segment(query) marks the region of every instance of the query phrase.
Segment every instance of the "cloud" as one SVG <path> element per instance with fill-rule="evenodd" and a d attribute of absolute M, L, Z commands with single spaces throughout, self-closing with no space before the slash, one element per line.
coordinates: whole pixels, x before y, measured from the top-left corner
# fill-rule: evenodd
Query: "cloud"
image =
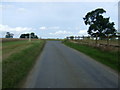
<path fill-rule="evenodd" d="M 7 25 L 4 25 L 0 24 L 0 33 L 3 35 L 0 37 L 4 37 L 6 33 L 7 32 L 9 32 L 13 33 L 16 37 L 20 36 L 20 34 L 24 33 L 28 33 L 33 31 L 34 29 L 35 28 L 23 27 L 11 27 Z"/>
<path fill-rule="evenodd" d="M 38 29 L 43 30 L 57 30 L 61 28 L 57 26 L 49 27 L 47 27 L 43 26 Z"/>
<path fill-rule="evenodd" d="M 0 24 L 0 31 L 12 31 L 21 32 L 26 31 L 30 31 L 34 28 L 22 27 L 17 27 L 13 28 L 8 26 L 9 25 L 4 25 Z"/>
<path fill-rule="evenodd" d="M 65 31 L 59 30 L 61 31 L 57 31 L 54 33 L 48 33 L 51 35 L 71 35 L 72 33 L 73 32 L 69 32 L 64 30 Z"/>
<path fill-rule="evenodd" d="M 78 32 L 79 36 L 88 36 L 87 30 L 81 30 Z"/>
<path fill-rule="evenodd" d="M 43 26 L 38 29 L 42 30 L 46 30 L 48 28 L 44 26 Z"/>

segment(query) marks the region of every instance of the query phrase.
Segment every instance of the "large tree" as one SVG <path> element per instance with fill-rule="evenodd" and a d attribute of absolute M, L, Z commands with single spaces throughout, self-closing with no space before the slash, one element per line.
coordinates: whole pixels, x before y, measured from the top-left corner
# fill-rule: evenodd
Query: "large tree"
<path fill-rule="evenodd" d="M 86 25 L 89 25 L 88 34 L 89 34 L 94 37 L 96 37 L 96 45 L 97 43 L 98 36 L 100 38 L 107 37 L 107 41 L 109 38 L 109 36 L 115 35 L 116 31 L 114 27 L 114 22 L 111 23 L 109 20 L 111 18 L 104 18 L 102 14 L 107 12 L 103 9 L 101 8 L 99 8 L 97 9 L 87 13 L 87 15 L 83 18 Z"/>

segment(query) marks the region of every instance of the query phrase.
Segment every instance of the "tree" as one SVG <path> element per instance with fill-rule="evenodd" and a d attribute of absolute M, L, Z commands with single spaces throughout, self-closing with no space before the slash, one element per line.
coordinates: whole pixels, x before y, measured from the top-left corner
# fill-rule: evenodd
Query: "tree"
<path fill-rule="evenodd" d="M 20 38 L 29 38 L 29 34 L 21 34 Z"/>
<path fill-rule="evenodd" d="M 86 25 L 89 25 L 88 34 L 89 34 L 94 37 L 96 37 L 96 45 L 97 43 L 97 39 L 100 34 L 101 31 L 102 33 L 101 29 L 101 25 L 99 25 L 99 22 L 103 17 L 101 14 L 105 13 L 106 11 L 102 9 L 96 9 L 96 10 L 86 13 L 88 14 L 84 17 L 86 18 L 83 18 Z"/>
<path fill-rule="evenodd" d="M 70 37 L 66 37 L 67 41 L 69 38 Z"/>
<path fill-rule="evenodd" d="M 105 36 L 107 39 L 107 45 L 109 45 L 109 38 L 115 36 L 116 36 L 116 29 L 114 27 L 115 24 L 113 22 L 111 23 L 108 22 L 104 25 L 106 25 L 104 29 L 104 32 L 103 32 Z"/>
<path fill-rule="evenodd" d="M 80 38 L 80 36 L 78 36 L 78 41 Z"/>
<path fill-rule="evenodd" d="M 35 34 L 34 38 L 38 39 L 38 36 L 36 35 Z"/>
<path fill-rule="evenodd" d="M 34 33 L 32 32 L 31 34 L 31 38 L 35 38 L 36 37 Z"/>
<path fill-rule="evenodd" d="M 77 36 L 73 37 L 75 38 L 76 41 L 78 37 Z"/>
<path fill-rule="evenodd" d="M 116 31 L 114 27 L 114 22 L 110 23 L 109 20 L 111 18 L 105 18 L 101 15 L 104 13 L 106 13 L 106 11 L 104 9 L 100 8 L 97 9 L 87 13 L 87 15 L 82 19 L 84 19 L 84 23 L 87 25 L 89 25 L 88 34 L 89 34 L 94 37 L 96 37 L 96 43 L 97 45 L 97 41 L 98 37 L 102 39 L 102 38 L 107 36 L 107 38 L 110 34 L 112 36 L 113 34 L 114 36 Z M 107 39 L 108 41 L 108 38 Z"/>
<path fill-rule="evenodd" d="M 28 34 L 30 33 L 25 34 L 21 34 L 20 38 L 29 38 L 29 37 L 34 39 L 38 39 L 38 38 L 37 34 L 36 36 L 35 33 L 31 32 L 33 33 Z"/>
<path fill-rule="evenodd" d="M 74 36 L 70 36 L 70 39 L 73 40 L 74 38 Z"/>
<path fill-rule="evenodd" d="M 5 38 L 13 38 L 13 35 L 15 35 L 9 32 L 6 32 L 6 34 Z"/>

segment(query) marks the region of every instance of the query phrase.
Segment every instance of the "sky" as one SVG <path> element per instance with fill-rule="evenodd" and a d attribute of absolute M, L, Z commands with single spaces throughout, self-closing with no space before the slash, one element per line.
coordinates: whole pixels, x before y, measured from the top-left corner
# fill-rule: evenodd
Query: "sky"
<path fill-rule="evenodd" d="M 1 35 L 0 37 L 4 38 L 6 33 L 6 32 L 10 32 L 14 34 L 14 38 L 19 38 L 21 34 L 26 33 L 34 32 L 38 37 L 45 38 L 64 38 L 67 36 L 72 36 L 70 35 L 77 36 L 87 36 L 88 34 L 87 35 L 88 26 L 85 25 L 83 19 L 87 13 L 98 8 L 102 8 L 107 11 L 106 12 L 104 15 L 104 17 L 110 17 L 110 21 L 115 23 L 115 28 L 118 29 L 118 2 L 113 0 L 114 1 L 110 0 L 109 2 L 96 2 L 93 0 L 93 2 L 89 2 L 85 0 L 87 2 L 68 2 L 70 1 L 62 2 L 64 1 L 58 2 L 40 2 L 34 1 L 28 2 L 28 0 L 25 3 L 25 0 L 23 1 L 12 1 L 2 0 L 4 1 L 0 3 L 0 18 L 0 31 Z M 103 0 L 105 1 L 107 0 Z"/>

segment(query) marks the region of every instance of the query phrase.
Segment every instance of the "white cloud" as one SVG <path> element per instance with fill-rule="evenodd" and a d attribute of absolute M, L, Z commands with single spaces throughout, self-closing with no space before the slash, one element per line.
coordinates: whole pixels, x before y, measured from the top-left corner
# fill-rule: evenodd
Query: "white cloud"
<path fill-rule="evenodd" d="M 54 33 L 48 33 L 51 35 L 71 35 L 72 33 L 73 32 L 69 32 L 64 30 L 65 31 L 59 30 L 61 31 L 57 31 Z"/>
<path fill-rule="evenodd" d="M 4 25 L 0 24 L 0 31 L 12 31 L 21 32 L 26 31 L 30 31 L 34 28 L 22 27 L 17 27 L 13 28 L 8 26 L 9 25 Z"/>
<path fill-rule="evenodd" d="M 87 30 L 81 30 L 78 32 L 79 36 L 88 36 L 88 34 Z"/>
<path fill-rule="evenodd" d="M 46 30 L 48 28 L 44 26 L 43 26 L 38 29 L 42 30 Z"/>
<path fill-rule="evenodd" d="M 0 32 L 2 35 L 2 37 L 4 37 L 6 32 L 10 32 L 14 34 L 16 36 L 14 37 L 19 37 L 20 35 L 20 34 L 24 33 L 28 33 L 33 31 L 34 29 L 35 28 L 23 27 L 9 27 L 8 25 L 4 25 L 0 24 Z"/>
<path fill-rule="evenodd" d="M 43 26 L 38 29 L 43 30 L 57 30 L 61 28 L 57 26 L 49 27 L 47 27 Z"/>

